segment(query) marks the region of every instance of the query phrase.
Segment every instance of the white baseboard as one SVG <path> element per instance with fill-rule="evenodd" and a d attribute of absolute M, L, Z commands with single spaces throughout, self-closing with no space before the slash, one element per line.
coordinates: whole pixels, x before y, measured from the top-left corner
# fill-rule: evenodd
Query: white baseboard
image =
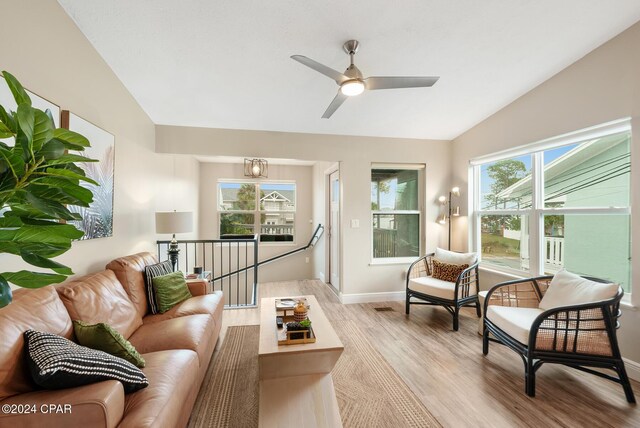
<path fill-rule="evenodd" d="M 630 360 L 626 358 L 623 358 L 623 359 L 628 376 L 632 379 L 638 381 L 640 381 L 640 363 Z"/>
<path fill-rule="evenodd" d="M 340 293 L 340 300 L 342 304 L 348 304 L 374 302 L 394 301 L 398 301 L 405 300 L 406 296 L 406 291 L 399 291 L 397 292 L 386 292 L 366 293 L 362 293 L 346 294 Z"/>
<path fill-rule="evenodd" d="M 325 276 L 323 272 L 319 272 L 318 277 L 319 275 L 319 280 L 323 282 L 325 282 Z"/>

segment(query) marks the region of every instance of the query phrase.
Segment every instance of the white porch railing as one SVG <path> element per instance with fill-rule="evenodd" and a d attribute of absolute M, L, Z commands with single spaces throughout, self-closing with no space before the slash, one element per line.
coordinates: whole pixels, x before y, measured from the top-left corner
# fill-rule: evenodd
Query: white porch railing
<path fill-rule="evenodd" d="M 545 237 L 545 264 L 550 265 L 558 269 L 562 268 L 564 265 L 564 237 Z"/>

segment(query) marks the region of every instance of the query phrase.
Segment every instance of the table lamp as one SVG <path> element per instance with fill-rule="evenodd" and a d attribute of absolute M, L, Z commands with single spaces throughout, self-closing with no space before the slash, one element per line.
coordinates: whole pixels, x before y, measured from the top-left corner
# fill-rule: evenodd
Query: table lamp
<path fill-rule="evenodd" d="M 188 233 L 193 231 L 193 216 L 192 212 L 174 212 L 156 212 L 156 233 L 161 234 L 172 234 L 172 239 L 168 248 L 168 255 L 174 271 L 176 270 L 180 250 L 179 250 L 177 241 L 175 237 L 175 233 Z"/>

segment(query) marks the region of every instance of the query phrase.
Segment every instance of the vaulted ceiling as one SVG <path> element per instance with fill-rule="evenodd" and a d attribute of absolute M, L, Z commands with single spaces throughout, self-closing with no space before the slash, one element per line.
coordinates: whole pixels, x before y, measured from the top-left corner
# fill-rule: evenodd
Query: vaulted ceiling
<path fill-rule="evenodd" d="M 139 0 L 126 2 L 113 0 L 58 0 L 63 7 L 155 123 L 188 126 L 374 136 L 443 139 L 452 139 L 640 20 L 640 1 L 636 0 L 540 0 L 532 1 L 490 0 L 404 0 L 396 3 L 385 0 L 318 1 L 300 0 L 243 0 L 223 1 L 201 0 Z M 362 43 L 355 62 L 365 75 L 440 75 L 440 80 L 431 88 L 371 91 L 349 99 L 329 120 L 320 117 L 339 89 L 334 81 L 290 59 L 292 54 L 302 54 L 342 72 L 348 65 L 348 57 L 342 50 L 343 42 L 356 38 Z"/>

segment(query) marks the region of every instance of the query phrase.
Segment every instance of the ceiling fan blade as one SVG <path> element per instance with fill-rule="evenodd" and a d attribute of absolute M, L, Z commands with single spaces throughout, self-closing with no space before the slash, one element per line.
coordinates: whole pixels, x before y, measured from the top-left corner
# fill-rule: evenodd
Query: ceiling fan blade
<path fill-rule="evenodd" d="M 366 88 L 370 90 L 390 89 L 401 88 L 427 87 L 431 87 L 438 81 L 439 77 L 425 77 L 381 76 L 375 76 L 365 79 Z"/>
<path fill-rule="evenodd" d="M 292 55 L 291 58 L 312 69 L 334 80 L 338 85 L 349 79 L 348 77 L 341 73 L 316 61 L 309 58 L 305 56 L 299 55 Z"/>
<path fill-rule="evenodd" d="M 326 119 L 330 118 L 335 111 L 339 108 L 348 97 L 348 96 L 344 95 L 339 89 L 337 94 L 322 116 L 322 118 Z"/>

